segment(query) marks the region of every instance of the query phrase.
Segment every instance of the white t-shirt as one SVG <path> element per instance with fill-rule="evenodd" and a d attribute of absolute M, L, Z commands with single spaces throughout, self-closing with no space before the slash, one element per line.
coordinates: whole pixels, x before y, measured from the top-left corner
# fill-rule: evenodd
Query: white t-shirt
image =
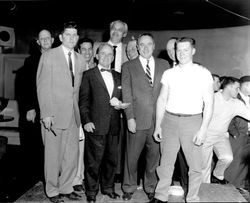
<path fill-rule="evenodd" d="M 168 97 L 166 106 L 166 110 L 173 113 L 190 114 L 197 114 L 202 113 L 203 109 L 203 99 L 204 91 L 208 91 L 208 87 L 213 85 L 213 80 L 210 72 L 206 68 L 201 66 L 197 64 L 192 64 L 181 68 L 178 64 L 172 68 L 165 71 L 162 77 L 161 82 L 163 85 L 167 86 L 168 90 Z"/>

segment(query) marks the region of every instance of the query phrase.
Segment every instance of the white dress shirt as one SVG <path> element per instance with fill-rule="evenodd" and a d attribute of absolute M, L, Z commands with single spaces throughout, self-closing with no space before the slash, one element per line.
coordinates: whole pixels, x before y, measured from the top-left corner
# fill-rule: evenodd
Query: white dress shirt
<path fill-rule="evenodd" d="M 149 60 L 150 73 L 151 75 L 152 83 L 154 82 L 154 78 L 155 66 L 155 61 L 153 56 L 152 56 L 148 59 L 142 57 L 143 56 L 139 56 L 139 59 L 142 65 L 143 69 L 146 75 L 147 63 L 148 60 Z"/>
<path fill-rule="evenodd" d="M 98 67 L 104 81 L 106 85 L 110 98 L 112 97 L 112 95 L 114 87 L 114 83 L 112 73 L 107 71 L 103 71 L 102 73 L 101 69 L 103 68 L 106 69 L 99 64 Z"/>
<path fill-rule="evenodd" d="M 69 65 L 69 61 L 68 56 L 69 58 L 68 53 L 71 52 L 71 58 L 72 62 L 73 74 L 75 73 L 75 67 L 74 69 L 75 65 L 75 59 L 74 54 L 75 56 L 74 50 L 70 50 L 64 46 L 62 44 L 62 49 L 64 53 L 65 57 L 67 61 L 68 67 Z"/>
<path fill-rule="evenodd" d="M 121 73 L 122 57 L 122 44 L 121 42 L 117 44 L 113 44 L 109 39 L 108 44 L 110 44 L 112 46 L 117 46 L 116 49 L 115 64 L 115 71 L 119 72 L 120 73 Z"/>

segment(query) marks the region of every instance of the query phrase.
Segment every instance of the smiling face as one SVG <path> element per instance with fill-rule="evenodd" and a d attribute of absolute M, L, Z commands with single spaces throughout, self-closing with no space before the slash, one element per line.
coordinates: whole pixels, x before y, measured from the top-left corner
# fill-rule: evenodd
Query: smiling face
<path fill-rule="evenodd" d="M 83 56 L 88 63 L 91 59 L 93 55 L 93 48 L 91 43 L 89 42 L 83 42 L 80 46 L 80 52 Z"/>
<path fill-rule="evenodd" d="M 185 64 L 189 63 L 193 61 L 193 56 L 195 53 L 195 49 L 191 44 L 190 42 L 186 41 L 182 42 L 178 42 L 177 45 L 177 51 L 176 49 L 177 58 L 180 64 L 184 65 Z"/>
<path fill-rule="evenodd" d="M 99 51 L 97 56 L 98 62 L 100 65 L 106 68 L 110 68 L 110 66 L 113 60 L 114 60 L 113 51 L 113 47 L 107 44 L 103 45 L 102 47 L 102 44 L 99 48 Z"/>
<path fill-rule="evenodd" d="M 138 55 L 137 44 L 136 40 L 133 40 L 128 42 L 126 50 L 127 54 L 129 60 L 135 59 L 139 54 Z"/>
<path fill-rule="evenodd" d="M 144 58 L 149 59 L 152 55 L 155 48 L 155 44 L 153 38 L 151 36 L 147 35 L 145 35 L 141 36 L 138 40 L 138 48 L 140 55 Z"/>

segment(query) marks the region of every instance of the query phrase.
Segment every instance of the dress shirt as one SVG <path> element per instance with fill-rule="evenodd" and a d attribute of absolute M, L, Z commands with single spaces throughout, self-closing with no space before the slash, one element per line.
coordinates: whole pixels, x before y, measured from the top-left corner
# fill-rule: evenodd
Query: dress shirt
<path fill-rule="evenodd" d="M 102 68 L 106 69 L 99 64 L 98 67 L 104 81 L 108 91 L 110 97 L 111 99 L 114 87 L 114 83 L 112 73 L 107 71 L 101 71 Z"/>
<path fill-rule="evenodd" d="M 150 71 L 151 75 L 152 83 L 154 82 L 154 78 L 155 66 L 155 61 L 153 56 L 152 56 L 148 59 L 142 57 L 143 56 L 139 56 L 139 59 L 142 65 L 143 69 L 146 75 L 147 63 L 147 62 L 149 59 L 149 63 Z"/>
<path fill-rule="evenodd" d="M 74 50 L 70 50 L 64 46 L 62 44 L 62 49 L 64 53 L 65 57 L 67 61 L 68 67 L 69 65 L 68 56 L 69 58 L 68 53 L 71 52 L 71 56 L 72 64 L 73 73 L 75 73 L 75 67 L 74 69 L 75 65 L 75 59 L 74 54 L 75 56 Z"/>
<path fill-rule="evenodd" d="M 115 71 L 119 72 L 120 73 L 121 73 L 122 57 L 122 44 L 121 42 L 117 44 L 113 44 L 109 39 L 108 44 L 110 44 L 112 46 L 117 46 L 116 50 L 115 63 Z"/>

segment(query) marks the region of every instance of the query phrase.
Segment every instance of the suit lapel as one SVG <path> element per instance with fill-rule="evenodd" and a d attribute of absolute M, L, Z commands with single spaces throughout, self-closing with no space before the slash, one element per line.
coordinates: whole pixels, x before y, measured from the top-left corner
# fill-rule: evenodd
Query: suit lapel
<path fill-rule="evenodd" d="M 99 70 L 98 66 L 96 66 L 93 71 L 94 71 L 94 74 L 97 79 L 105 89 L 108 95 L 109 95 L 108 90 L 102 76 Z"/>
<path fill-rule="evenodd" d="M 154 79 L 153 86 L 154 88 L 157 87 L 159 82 L 160 82 L 160 77 L 159 79 L 160 75 L 160 71 L 158 67 L 159 66 L 158 62 L 159 61 L 154 58 L 155 63 L 155 67 L 154 72 L 155 70 L 154 75 Z"/>

